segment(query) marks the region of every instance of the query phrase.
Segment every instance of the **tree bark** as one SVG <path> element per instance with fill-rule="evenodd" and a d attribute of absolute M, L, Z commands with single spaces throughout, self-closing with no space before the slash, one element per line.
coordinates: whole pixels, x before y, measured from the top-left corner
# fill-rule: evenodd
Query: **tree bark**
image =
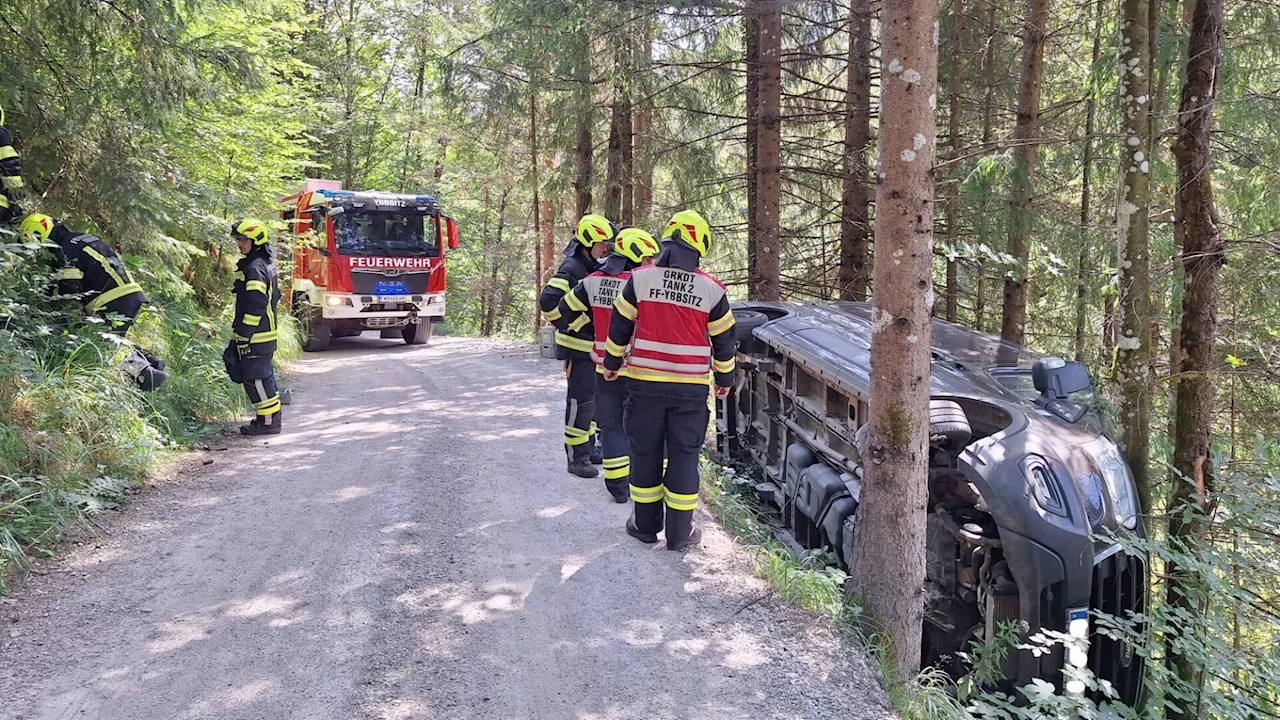
<path fill-rule="evenodd" d="M 580 52 L 584 55 L 579 61 L 576 80 L 577 90 L 577 101 L 575 111 L 579 120 L 576 144 L 576 178 L 574 184 L 577 214 L 581 216 L 591 212 L 592 200 L 592 187 L 594 179 L 594 148 L 592 135 L 593 113 L 591 70 L 591 45 L 589 36 L 582 32 L 580 39 Z"/>
<path fill-rule="evenodd" d="M 747 237 L 747 287 L 748 299 L 758 300 L 758 287 L 754 281 L 758 272 L 757 268 L 760 225 L 757 220 L 759 207 L 759 176 L 758 172 L 760 77 L 759 17 L 748 5 L 744 10 L 744 24 L 746 83 L 745 91 L 746 109 L 746 153 Z"/>
<path fill-rule="evenodd" d="M 953 27 L 950 72 L 948 131 L 949 153 L 951 159 L 959 158 L 963 149 L 960 127 L 960 102 L 962 71 L 962 50 L 964 26 L 964 0 L 952 0 Z M 957 323 L 959 303 L 959 279 L 957 249 L 959 245 L 960 213 L 960 179 L 958 167 L 957 174 L 948 185 L 947 200 L 947 231 L 948 239 L 946 272 L 945 320 Z"/>
<path fill-rule="evenodd" d="M 540 153 L 538 129 L 538 96 L 536 88 L 530 92 L 529 108 L 532 199 L 532 212 L 534 236 L 533 247 L 535 262 L 533 287 L 540 290 L 544 282 L 544 270 L 541 233 L 542 216 L 541 214 Z M 536 342 L 542 323 L 541 305 L 534 302 L 534 337 Z"/>
<path fill-rule="evenodd" d="M 995 64 L 996 51 L 1001 35 L 997 30 L 997 0 L 987 0 L 985 10 L 985 47 L 982 63 L 982 75 L 984 91 L 982 113 L 982 147 L 990 147 L 993 137 L 993 125 L 996 83 Z M 986 257 L 980 253 L 975 262 L 974 327 L 981 332 L 986 330 Z M 976 222 L 980 231 L 979 237 L 985 245 L 990 236 L 991 217 L 988 208 L 991 188 L 985 181 L 982 185 Z"/>
<path fill-rule="evenodd" d="M 758 189 L 756 195 L 758 206 L 754 216 L 758 226 L 756 245 L 755 275 L 751 279 L 756 299 L 767 301 L 780 300 L 780 230 L 781 98 L 781 42 L 782 32 L 780 6 L 778 0 L 753 0 L 747 11 L 755 14 L 758 32 L 759 68 L 759 101 L 755 111 L 758 117 L 756 163 Z"/>
<path fill-rule="evenodd" d="M 1080 223 L 1081 241 L 1077 261 L 1074 349 L 1074 359 L 1083 363 L 1086 346 L 1088 281 L 1091 250 L 1092 225 L 1091 221 L 1092 179 L 1097 101 L 1094 91 L 1090 88 L 1086 104 L 1086 121 L 1082 155 L 1082 177 Z M 1091 51 L 1091 68 L 1096 67 L 1100 52 L 1104 0 L 1094 0 L 1095 12 Z"/>
<path fill-rule="evenodd" d="M 625 113 L 620 88 L 616 88 L 612 108 L 606 158 L 606 192 L 603 213 L 606 217 L 615 222 L 619 222 L 623 201 L 623 146 L 624 140 L 623 117 Z"/>
<path fill-rule="evenodd" d="M 1211 133 L 1221 47 L 1224 0 L 1195 0 L 1185 79 L 1179 107 L 1177 138 L 1173 148 L 1177 166 L 1179 202 L 1182 214 L 1177 220 L 1183 227 L 1184 298 L 1180 337 L 1182 360 L 1177 386 L 1173 489 L 1169 510 L 1169 540 L 1192 550 L 1200 541 L 1213 500 L 1213 470 L 1211 450 L 1215 385 L 1218 298 L 1218 274 L 1226 258 L 1214 204 L 1211 177 Z M 1170 566 L 1166 600 L 1171 610 L 1184 612 L 1191 623 L 1203 614 L 1203 584 L 1194 569 L 1174 562 Z M 1198 694 L 1204 669 L 1172 644 L 1167 649 L 1169 667 L 1187 691 Z M 1189 701 L 1167 710 L 1169 720 L 1188 720 L 1199 716 L 1197 702 Z"/>
<path fill-rule="evenodd" d="M 935 30 L 938 17 L 937 0 L 885 0 L 881 25 L 883 70 L 879 143 L 879 168 L 872 318 L 869 447 L 863 462 L 867 475 L 853 545 L 851 591 L 863 599 L 870 613 L 889 639 L 894 668 L 901 682 L 915 677 L 920 665 L 925 563 L 931 316 L 933 300 L 932 259 L 935 169 L 937 50 Z"/>
<path fill-rule="evenodd" d="M 636 100 L 633 105 L 634 119 L 633 123 L 634 201 L 634 222 L 641 227 L 650 225 L 653 202 L 653 178 L 655 166 L 654 146 L 651 135 L 653 124 L 653 103 L 649 96 L 652 91 L 649 75 L 652 62 L 652 27 L 649 21 L 641 19 Z"/>
<path fill-rule="evenodd" d="M 847 76 L 840 260 L 838 279 L 840 300 L 866 301 L 868 282 L 868 255 L 870 232 L 870 216 L 869 169 L 866 162 L 866 152 L 871 140 L 871 74 L 871 26 L 872 14 L 870 0 L 852 0 L 850 11 L 850 39 Z"/>
<path fill-rule="evenodd" d="M 1121 319 L 1120 337 L 1117 343 L 1116 380 L 1120 393 L 1119 418 L 1122 447 L 1130 464 L 1143 508 L 1150 508 L 1149 465 L 1152 337 L 1149 265 L 1149 219 L 1150 121 L 1149 116 L 1151 84 L 1149 75 L 1148 0 L 1122 0 L 1120 21 L 1119 90 L 1121 116 L 1120 171 L 1123 179 L 1116 212 L 1119 260 L 1117 270 L 1118 303 Z"/>
<path fill-rule="evenodd" d="M 1028 0 L 1022 31 L 1023 43 L 1019 97 L 1013 140 L 1017 144 L 1012 175 L 1010 228 L 1008 238 L 1008 252 L 1020 263 L 1004 281 L 1002 324 L 1001 335 L 1004 340 L 1023 345 L 1025 335 L 1027 300 L 1027 276 L 1033 221 L 1032 199 L 1039 117 L 1040 92 L 1043 73 L 1044 33 L 1048 18 L 1048 0 Z"/>

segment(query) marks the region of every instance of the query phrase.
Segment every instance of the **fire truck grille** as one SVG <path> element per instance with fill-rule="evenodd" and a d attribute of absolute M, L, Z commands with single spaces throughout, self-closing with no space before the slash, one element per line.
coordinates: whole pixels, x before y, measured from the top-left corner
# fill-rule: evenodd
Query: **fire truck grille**
<path fill-rule="evenodd" d="M 354 294 L 377 294 L 378 283 L 400 282 L 405 288 L 404 294 L 422 294 L 426 292 L 430 273 L 425 271 L 419 272 L 406 272 L 396 275 L 387 275 L 380 271 L 352 269 L 351 274 L 353 290 Z"/>
<path fill-rule="evenodd" d="M 1131 613 L 1142 614 L 1146 608 L 1145 574 L 1142 559 L 1118 553 L 1096 564 L 1093 571 L 1090 609 L 1092 613 L 1099 613 L 1125 620 Z M 1089 667 L 1096 677 L 1109 681 L 1119 694 L 1120 700 L 1131 706 L 1136 702 L 1142 684 L 1142 658 L 1135 654 L 1120 641 L 1111 639 L 1098 632 L 1093 632 L 1090 639 Z"/>

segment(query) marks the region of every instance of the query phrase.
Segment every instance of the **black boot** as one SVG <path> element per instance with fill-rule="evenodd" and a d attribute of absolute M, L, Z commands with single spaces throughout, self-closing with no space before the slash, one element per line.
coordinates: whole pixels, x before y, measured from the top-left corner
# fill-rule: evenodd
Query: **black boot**
<path fill-rule="evenodd" d="M 626 531 L 628 535 L 639 540 L 644 543 L 649 544 L 653 544 L 657 543 L 658 539 L 656 534 L 644 533 L 635 526 L 634 514 L 628 518 L 626 525 Z"/>
<path fill-rule="evenodd" d="M 599 472 L 592 464 L 588 457 L 570 461 L 567 467 L 567 472 L 583 478 L 595 478 L 599 476 Z"/>
<path fill-rule="evenodd" d="M 277 435 L 282 432 L 282 410 L 266 417 L 260 416 L 255 418 L 249 423 L 240 427 L 241 435 L 252 436 Z"/>
<path fill-rule="evenodd" d="M 625 477 L 620 479 L 608 480 L 605 481 L 606 488 L 616 503 L 621 504 L 628 502 L 630 498 L 628 486 L 628 481 Z"/>
<path fill-rule="evenodd" d="M 603 464 L 603 454 L 602 449 L 598 442 L 598 436 L 592 440 L 594 440 L 590 454 L 590 463 L 598 466 Z"/>
<path fill-rule="evenodd" d="M 669 537 L 667 541 L 667 549 L 674 551 L 682 551 L 690 549 L 700 544 L 702 537 L 702 532 L 699 527 L 693 525 L 685 541 L 673 543 Z"/>

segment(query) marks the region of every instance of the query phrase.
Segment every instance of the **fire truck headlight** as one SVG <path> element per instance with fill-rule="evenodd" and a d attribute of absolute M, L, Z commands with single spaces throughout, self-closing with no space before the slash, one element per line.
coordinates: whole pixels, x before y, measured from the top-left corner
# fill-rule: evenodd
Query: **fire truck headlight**
<path fill-rule="evenodd" d="M 352 304 L 349 298 L 331 296 L 326 298 L 326 304 L 331 307 L 339 307 L 344 305 L 351 306 Z"/>
<path fill-rule="evenodd" d="M 443 302 L 445 298 L 438 296 L 430 296 L 427 301 L 429 305 L 438 304 Z"/>

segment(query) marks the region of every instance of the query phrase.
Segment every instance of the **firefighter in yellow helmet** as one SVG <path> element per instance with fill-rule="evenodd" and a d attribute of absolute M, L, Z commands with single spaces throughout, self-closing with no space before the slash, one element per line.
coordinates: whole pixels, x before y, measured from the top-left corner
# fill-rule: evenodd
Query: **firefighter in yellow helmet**
<path fill-rule="evenodd" d="M 224 354 L 224 362 L 232 381 L 243 385 L 256 413 L 253 420 L 239 429 L 242 434 L 252 436 L 280 434 L 281 430 L 282 404 L 274 374 L 273 359 L 278 337 L 277 308 L 280 296 L 276 267 L 271 251 L 269 231 L 266 224 L 258 220 L 242 219 L 232 223 L 231 233 L 244 257 L 239 260 L 233 288 L 235 303 L 233 323 L 233 338 Z"/>
<path fill-rule="evenodd" d="M 555 325 L 560 332 L 568 332 L 575 329 L 590 330 L 593 340 L 590 358 L 596 367 L 596 418 L 599 428 L 606 488 L 618 504 L 628 502 L 628 478 L 630 473 L 629 444 L 624 425 L 624 414 L 628 401 L 625 383 L 607 382 L 603 379 L 603 364 L 610 318 L 617 295 L 635 268 L 650 264 L 659 251 L 659 245 L 649 233 L 637 228 L 626 228 L 618 232 L 612 254 L 608 256 L 601 269 L 589 275 L 560 301 Z"/>
<path fill-rule="evenodd" d="M 711 249 L 710 225 L 696 211 L 677 212 L 662 235 L 662 250 L 653 266 L 636 269 L 619 294 L 610 321 L 604 360 L 605 379 L 615 383 L 625 363 L 631 406 L 624 423 L 631 443 L 631 498 L 635 504 L 625 531 L 642 542 L 654 543 L 664 526 L 667 549 L 682 550 L 700 543 L 701 531 L 693 525 L 692 516 L 697 504 L 700 477 L 698 463 L 709 422 L 708 386 L 715 384 L 717 397 L 725 397 L 732 383 L 735 364 L 734 320 L 724 285 L 697 267 Z M 664 443 L 669 464 L 663 470 Z"/>
<path fill-rule="evenodd" d="M 583 478 L 597 478 L 599 474 L 594 465 L 603 463 L 603 457 L 596 444 L 595 407 L 595 371 L 589 356 L 594 342 L 591 330 L 584 323 L 576 327 L 568 327 L 556 333 L 557 358 L 564 361 L 567 384 L 564 425 L 564 439 L 569 472 Z M 569 242 L 565 252 L 566 258 L 554 276 L 541 291 L 539 305 L 547 320 L 553 323 L 560 317 L 558 306 L 562 299 L 599 266 L 601 260 L 611 252 L 616 230 L 612 222 L 600 215 L 588 214 L 580 220 L 574 238 Z"/>
<path fill-rule="evenodd" d="M 21 173 L 22 169 L 21 158 L 13 146 L 12 136 L 5 126 L 5 116 L 3 108 L 0 108 L 0 225 L 7 225 L 16 221 L 22 217 L 22 210 L 17 203 L 17 195 L 24 189 L 24 182 Z"/>
<path fill-rule="evenodd" d="M 24 241 L 47 246 L 52 256 L 58 297 L 82 301 L 86 315 L 100 315 L 106 321 L 108 331 L 124 339 L 148 300 L 143 290 L 115 250 L 100 238 L 90 234 L 71 231 L 58 221 L 48 215 L 33 213 L 24 218 L 19 227 L 19 234 Z M 163 371 L 164 362 L 147 351 L 125 345 L 127 350 L 121 359 L 122 367 L 143 390 L 155 390 L 169 378 Z"/>

